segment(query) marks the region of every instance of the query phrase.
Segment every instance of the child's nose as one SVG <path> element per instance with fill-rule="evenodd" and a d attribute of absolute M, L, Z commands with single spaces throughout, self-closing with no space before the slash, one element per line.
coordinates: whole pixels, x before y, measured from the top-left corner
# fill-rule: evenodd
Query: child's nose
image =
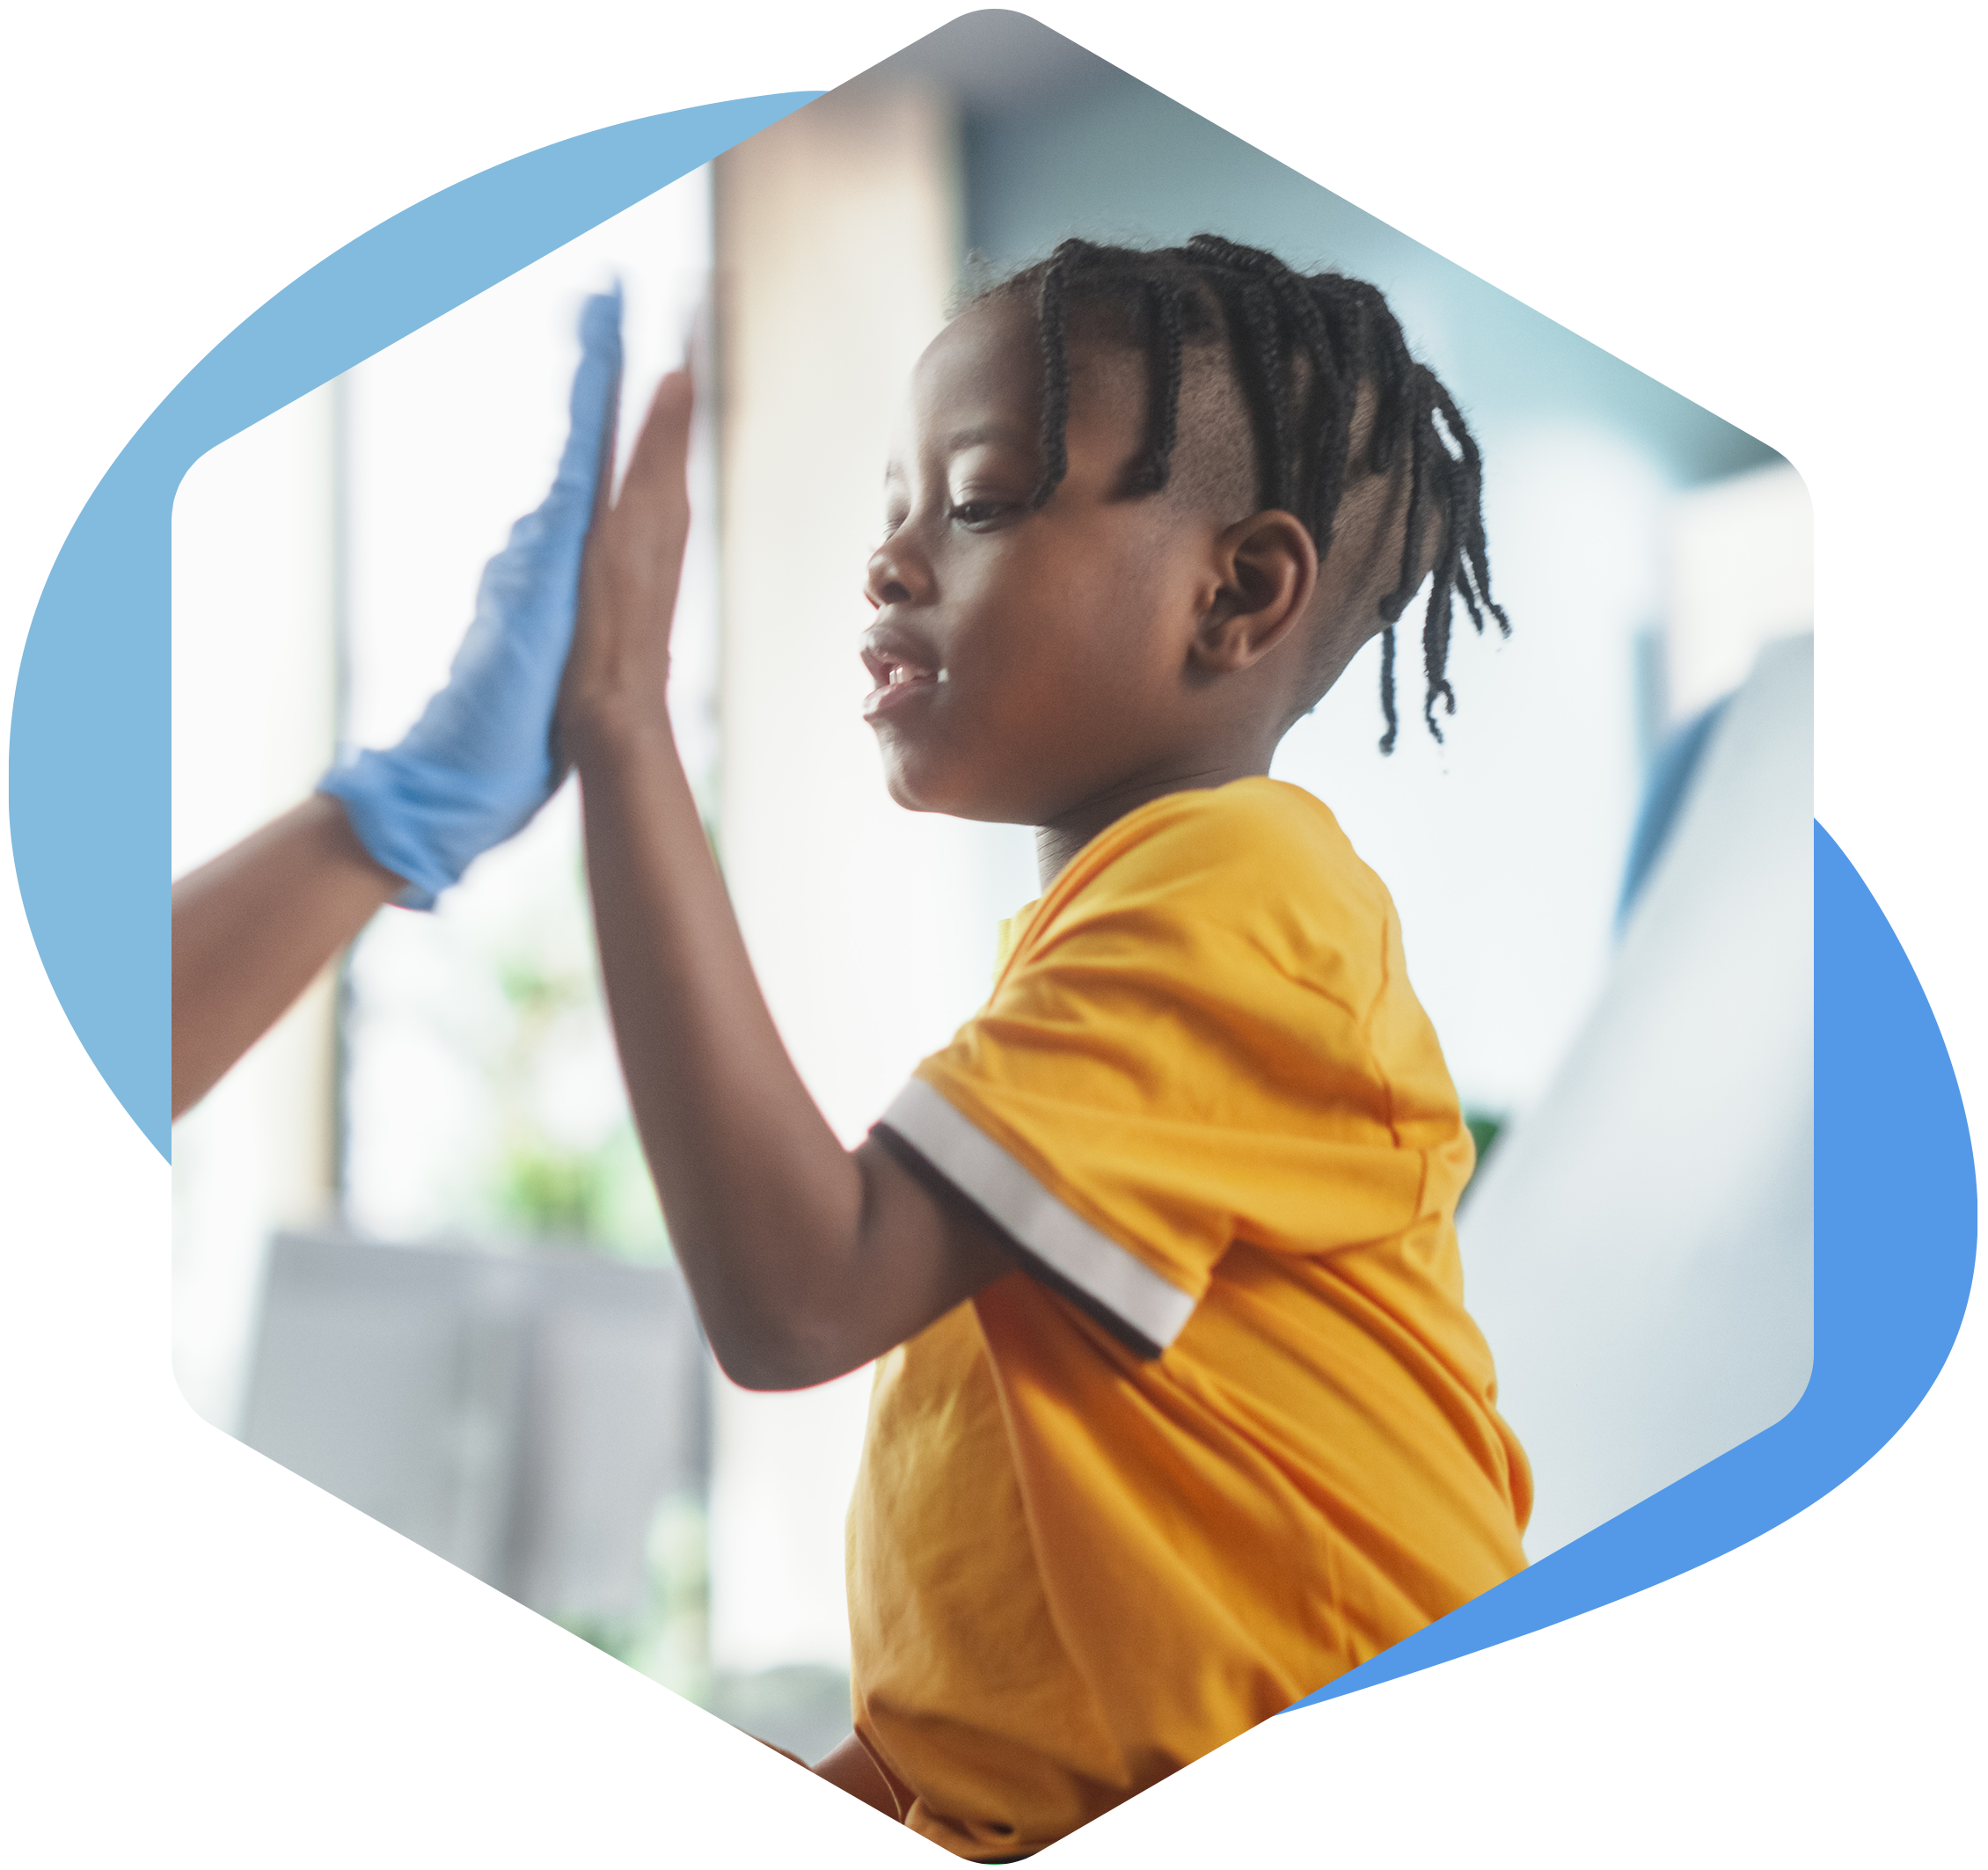
<path fill-rule="evenodd" d="M 865 594 L 873 607 L 912 602 L 920 583 L 916 570 L 901 553 L 887 543 L 873 554 L 868 563 Z"/>

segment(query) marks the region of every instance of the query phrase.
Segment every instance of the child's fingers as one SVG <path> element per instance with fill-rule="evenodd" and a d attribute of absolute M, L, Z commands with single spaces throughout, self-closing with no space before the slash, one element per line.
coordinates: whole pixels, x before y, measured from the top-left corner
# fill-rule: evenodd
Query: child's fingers
<path fill-rule="evenodd" d="M 692 408 L 691 380 L 686 369 L 667 373 L 659 383 L 633 449 L 623 488 L 622 498 L 648 499 L 686 487 L 686 465 Z"/>

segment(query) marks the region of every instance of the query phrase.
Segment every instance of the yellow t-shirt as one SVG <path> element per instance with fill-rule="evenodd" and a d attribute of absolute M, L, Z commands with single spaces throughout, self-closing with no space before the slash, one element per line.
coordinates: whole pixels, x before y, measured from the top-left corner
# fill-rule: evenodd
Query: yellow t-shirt
<path fill-rule="evenodd" d="M 1497 1413 L 1491 1355 L 1465 1310 L 1452 1212 L 1475 1158 L 1434 1032 L 1408 985 L 1394 908 L 1323 805 L 1299 789 L 1261 778 L 1153 800 L 1100 833 L 1017 923 L 987 1006 L 918 1071 L 878 1127 L 881 1139 L 976 1203 L 1009 1238 L 1019 1267 L 881 1361 L 848 1536 L 856 1728 L 915 1797 L 907 1822 L 962 1856 L 989 1859 L 1034 1852 L 1519 1570 L 1531 1484 L 1524 1453 Z"/>

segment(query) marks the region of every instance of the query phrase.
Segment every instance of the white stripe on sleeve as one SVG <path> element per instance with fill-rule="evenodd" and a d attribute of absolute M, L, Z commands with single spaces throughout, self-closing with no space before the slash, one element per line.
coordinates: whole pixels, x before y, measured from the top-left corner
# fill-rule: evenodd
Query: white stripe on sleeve
<path fill-rule="evenodd" d="M 927 1082 L 913 1077 L 881 1118 L 1030 1254 L 1160 1351 L 1172 1343 L 1195 1310 L 1195 1297 L 1177 1289 L 1132 1253 L 1074 1212 Z"/>

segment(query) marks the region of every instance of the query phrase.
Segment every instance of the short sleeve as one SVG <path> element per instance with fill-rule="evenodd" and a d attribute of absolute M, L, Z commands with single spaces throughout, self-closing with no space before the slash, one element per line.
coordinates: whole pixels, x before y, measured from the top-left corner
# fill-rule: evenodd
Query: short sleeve
<path fill-rule="evenodd" d="M 1159 1356 L 1189 1319 L 1232 1242 L 1243 1238 L 1275 1253 L 1313 1253 L 1399 1231 L 1421 1210 L 1427 1178 L 1423 1150 L 1404 1145 L 1393 1121 L 1397 1092 L 1368 1030 L 1388 985 L 1391 911 L 1322 807 L 1307 800 L 1326 830 L 1282 803 L 1235 787 L 1158 801 L 1114 827 L 1073 864 L 1027 923 L 983 1011 L 919 1070 L 880 1120 L 882 1139 L 980 1209 L 1036 1276 L 1077 1303 L 1139 1355 Z"/>

